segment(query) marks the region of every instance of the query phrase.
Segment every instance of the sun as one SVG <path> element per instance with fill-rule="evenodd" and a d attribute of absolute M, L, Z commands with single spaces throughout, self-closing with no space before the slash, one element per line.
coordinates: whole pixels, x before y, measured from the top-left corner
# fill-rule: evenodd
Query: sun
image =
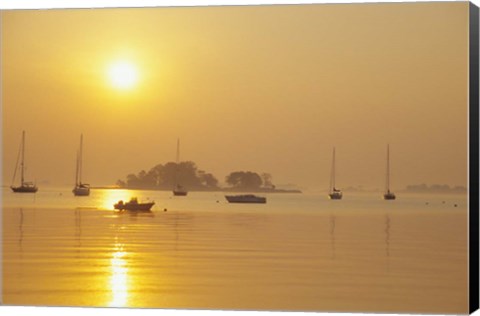
<path fill-rule="evenodd" d="M 118 61 L 111 64 L 108 70 L 108 76 L 112 85 L 117 88 L 123 90 L 130 89 L 135 86 L 138 80 L 138 73 L 137 69 L 133 63 L 126 61 Z"/>

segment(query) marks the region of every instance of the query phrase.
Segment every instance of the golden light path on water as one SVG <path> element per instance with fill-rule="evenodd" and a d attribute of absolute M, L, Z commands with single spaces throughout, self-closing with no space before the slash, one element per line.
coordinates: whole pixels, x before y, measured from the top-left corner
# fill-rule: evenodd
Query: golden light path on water
<path fill-rule="evenodd" d="M 126 260 L 123 258 L 128 254 L 124 250 L 123 244 L 116 243 L 115 248 L 110 261 L 111 263 L 111 271 L 110 288 L 112 292 L 112 298 L 108 306 L 113 307 L 123 307 L 127 306 L 128 298 L 128 269 Z"/>
<path fill-rule="evenodd" d="M 118 189 L 114 189 L 110 190 L 105 190 L 102 192 L 103 194 L 101 201 L 101 208 L 106 209 L 113 209 L 113 205 L 119 201 L 122 200 L 126 200 L 130 198 L 130 194 L 128 190 Z"/>

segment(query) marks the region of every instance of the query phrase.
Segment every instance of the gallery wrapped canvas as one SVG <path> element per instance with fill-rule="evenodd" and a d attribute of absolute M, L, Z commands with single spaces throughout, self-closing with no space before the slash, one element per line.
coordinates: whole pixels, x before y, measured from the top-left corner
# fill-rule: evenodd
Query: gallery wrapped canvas
<path fill-rule="evenodd" d="M 1 10 L 2 101 L 2 305 L 269 311 L 466 314 L 478 309 L 478 167 L 479 9 L 471 2 L 445 2 L 275 5 L 24 10 Z"/>

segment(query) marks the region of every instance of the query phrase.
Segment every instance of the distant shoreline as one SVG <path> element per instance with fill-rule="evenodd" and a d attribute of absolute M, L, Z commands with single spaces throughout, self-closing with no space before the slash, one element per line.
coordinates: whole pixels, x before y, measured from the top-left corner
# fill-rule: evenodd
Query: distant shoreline
<path fill-rule="evenodd" d="M 252 193 L 250 192 L 257 193 L 296 193 L 298 194 L 303 192 L 301 190 L 293 189 L 254 189 L 250 190 L 246 189 L 226 188 L 220 188 L 216 189 L 193 189 L 188 192 L 224 192 L 247 193 Z M 108 186 L 95 186 L 90 189 L 125 190 L 135 190 L 158 191 L 164 191 L 168 192 L 173 190 L 171 189 L 167 189 L 135 187 L 130 187 Z"/>

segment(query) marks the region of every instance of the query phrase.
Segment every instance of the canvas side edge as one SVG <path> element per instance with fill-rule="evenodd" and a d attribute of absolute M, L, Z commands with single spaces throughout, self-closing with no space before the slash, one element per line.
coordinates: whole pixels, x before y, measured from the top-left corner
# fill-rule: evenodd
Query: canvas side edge
<path fill-rule="evenodd" d="M 469 283 L 469 312 L 472 313 L 479 308 L 479 118 L 479 21 L 479 8 L 471 2 L 469 4 Z"/>

